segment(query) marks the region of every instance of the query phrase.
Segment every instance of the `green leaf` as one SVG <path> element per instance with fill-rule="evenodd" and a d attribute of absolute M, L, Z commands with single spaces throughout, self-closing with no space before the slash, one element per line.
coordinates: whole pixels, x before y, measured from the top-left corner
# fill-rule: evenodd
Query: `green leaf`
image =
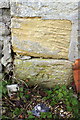
<path fill-rule="evenodd" d="M 49 96 L 50 94 L 51 96 L 52 92 L 51 90 L 47 90 L 46 92 Z"/>
<path fill-rule="evenodd" d="M 7 81 L 2 81 L 2 86 L 6 86 L 7 85 Z"/>
<path fill-rule="evenodd" d="M 77 105 L 78 103 L 77 99 L 73 98 L 71 101 L 72 105 Z"/>
<path fill-rule="evenodd" d="M 23 93 L 23 87 L 21 87 L 20 86 L 19 91 L 22 91 Z"/>
<path fill-rule="evenodd" d="M 52 118 L 52 113 L 50 112 L 47 113 L 47 118 Z"/>
<path fill-rule="evenodd" d="M 35 118 L 35 116 L 31 115 L 27 118 Z"/>
<path fill-rule="evenodd" d="M 50 105 L 53 106 L 58 103 L 54 100 L 55 101 L 51 101 Z"/>
<path fill-rule="evenodd" d="M 7 88 L 5 86 L 2 90 L 2 92 L 5 96 L 7 92 Z"/>
<path fill-rule="evenodd" d="M 58 94 L 59 99 L 61 99 L 63 96 L 63 94 L 61 93 Z"/>
<path fill-rule="evenodd" d="M 78 115 L 79 110 L 76 108 L 74 110 L 73 108 L 74 114 Z"/>
<path fill-rule="evenodd" d="M 40 118 L 46 118 L 47 114 L 48 113 L 42 112 Z"/>
<path fill-rule="evenodd" d="M 16 108 L 13 112 L 13 114 L 17 115 L 21 114 L 19 113 L 21 112 L 19 108 Z"/>
<path fill-rule="evenodd" d="M 43 97 L 43 100 L 48 100 L 50 98 L 48 97 Z"/>
<path fill-rule="evenodd" d="M 65 92 L 64 90 L 63 93 L 66 97 L 67 93 L 66 90 Z"/>
<path fill-rule="evenodd" d="M 23 93 L 21 93 L 19 94 L 21 98 L 23 97 Z"/>
<path fill-rule="evenodd" d="M 2 119 L 5 120 L 9 120 L 11 118 L 4 115 L 2 115 Z"/>
<path fill-rule="evenodd" d="M 54 92 L 57 94 L 59 94 L 59 91 L 57 90 Z"/>
<path fill-rule="evenodd" d="M 72 107 L 68 106 L 67 105 L 67 110 L 71 112 L 72 111 Z"/>
<path fill-rule="evenodd" d="M 26 99 L 30 98 L 30 95 L 25 95 Z"/>
<path fill-rule="evenodd" d="M 31 111 L 27 111 L 28 115 L 32 115 L 32 112 Z"/>
<path fill-rule="evenodd" d="M 57 90 L 61 87 L 58 85 L 56 85 L 54 89 L 55 90 Z"/>
<path fill-rule="evenodd" d="M 65 85 L 64 85 L 60 87 L 64 90 L 67 90 Z"/>
<path fill-rule="evenodd" d="M 39 120 L 39 118 L 35 118 L 35 120 Z M 41 120 L 41 119 L 40 118 L 40 120 Z"/>

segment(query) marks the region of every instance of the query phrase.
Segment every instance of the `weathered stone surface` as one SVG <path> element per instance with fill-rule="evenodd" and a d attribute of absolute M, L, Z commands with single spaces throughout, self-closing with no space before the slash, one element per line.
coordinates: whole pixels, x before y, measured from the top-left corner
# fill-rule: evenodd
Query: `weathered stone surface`
<path fill-rule="evenodd" d="M 0 60 L 2 57 L 2 51 L 3 43 L 0 39 Z"/>
<path fill-rule="evenodd" d="M 11 16 L 10 15 L 10 9 L 6 8 L 4 9 L 0 9 L 0 24 L 2 21 L 2 25 L 3 23 L 7 26 L 5 27 L 10 27 Z"/>
<path fill-rule="evenodd" d="M 79 12 L 80 3 L 79 0 L 66 0 L 68 1 L 62 0 L 44 0 L 46 1 L 42 0 L 26 0 L 28 1 L 24 0 L 23 1 L 21 0 L 15 0 L 17 1 L 12 0 L 11 5 L 11 13 L 12 17 L 20 17 L 24 18 L 31 17 L 40 17 L 45 20 L 53 20 L 51 19 L 55 20 L 57 19 L 64 20 L 62 19 L 66 20 L 70 20 L 72 23 L 72 29 L 70 39 L 70 44 L 69 49 L 68 53 L 69 51 L 68 57 L 70 61 L 75 61 L 75 59 L 80 58 L 78 52 L 79 54 L 79 50 L 77 46 L 78 40 L 77 42 L 78 34 L 78 21 L 80 17 Z M 19 27 L 19 23 L 18 25 L 17 23 L 16 28 Z M 17 38 L 12 38 L 15 39 L 17 40 Z M 18 50 L 20 53 L 19 49 Z"/>
<path fill-rule="evenodd" d="M 15 67 L 14 70 L 15 77 L 18 79 L 24 80 L 29 79 L 29 85 L 36 85 L 36 84 L 47 87 L 51 88 L 52 87 L 55 85 L 59 84 L 62 85 L 62 84 L 69 85 L 73 78 L 72 69 L 72 62 L 65 60 L 60 60 L 44 59 L 37 59 L 25 60 L 15 59 L 14 62 Z"/>
<path fill-rule="evenodd" d="M 12 62 L 11 51 L 11 47 L 10 38 L 11 40 L 10 36 L 6 36 L 8 37 L 4 37 L 4 46 L 2 52 L 3 50 L 3 58 L 2 56 L 1 61 L 2 65 L 4 65 L 6 67 L 7 64 Z"/>
<path fill-rule="evenodd" d="M 5 3 L 1 3 L 0 5 L 2 5 L 2 9 L 0 9 L 0 16 L 1 14 L 0 19 L 0 47 L 1 45 L 0 50 L 0 72 L 2 72 L 2 66 L 6 67 L 5 68 L 5 70 L 4 68 L 5 72 L 9 73 L 9 72 L 12 68 L 12 64 L 10 63 L 12 63 L 11 48 L 11 37 L 10 33 L 11 35 L 10 25 L 11 21 L 10 10 L 7 5 L 9 5 L 8 2 L 8 0 L 3 1 L 5 0 L 1 1 Z"/>
<path fill-rule="evenodd" d="M 2 23 L 3 21 L 8 28 L 10 27 L 11 18 L 10 9 L 6 8 L 4 9 L 2 9 Z"/>
<path fill-rule="evenodd" d="M 9 0 L 0 0 L 0 8 L 9 8 Z"/>
<path fill-rule="evenodd" d="M 2 71 L 2 66 L 0 61 L 0 74 Z"/>
<path fill-rule="evenodd" d="M 75 1 L 77 2 L 69 1 L 71 0 L 66 1 L 64 0 L 62 1 L 48 0 L 43 1 L 45 0 L 35 0 L 37 1 L 30 0 L 26 0 L 28 1 L 24 0 L 23 1 L 21 0 L 22 1 L 18 0 L 16 2 L 12 2 L 11 5 L 11 14 L 12 16 L 25 17 L 32 17 L 39 16 L 45 18 L 50 19 L 54 18 L 52 19 L 70 19 L 68 20 L 76 19 L 76 17 L 74 18 L 73 16 L 77 16 L 78 8 L 77 10 L 78 4 L 78 0 Z"/>
<path fill-rule="evenodd" d="M 41 20 L 41 18 L 31 18 L 23 19 L 25 18 L 20 19 L 17 18 L 15 19 L 16 18 L 12 19 L 12 44 L 14 52 L 19 53 L 24 55 L 28 55 L 36 57 L 51 58 L 61 58 L 68 59 L 68 50 L 70 42 L 71 23 L 70 21 L 66 20 Z"/>
<path fill-rule="evenodd" d="M 10 37 L 11 36 L 0 36 L 0 41 L 3 42 L 6 40 L 9 41 Z"/>
<path fill-rule="evenodd" d="M 0 35 L 3 35 L 1 36 L 5 35 L 6 35 L 6 36 L 10 34 L 10 31 L 7 26 L 4 26 L 6 25 L 2 22 L 0 22 Z"/>

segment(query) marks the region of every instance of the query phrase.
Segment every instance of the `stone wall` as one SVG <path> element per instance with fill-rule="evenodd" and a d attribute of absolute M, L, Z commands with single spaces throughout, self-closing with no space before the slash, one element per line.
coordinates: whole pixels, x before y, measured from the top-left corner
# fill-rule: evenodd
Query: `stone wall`
<path fill-rule="evenodd" d="M 15 68 L 14 69 L 14 73 L 16 77 L 16 78 L 24 80 L 29 79 L 31 85 L 32 84 L 38 84 L 43 86 L 52 87 L 56 84 L 64 84 L 68 85 L 73 79 L 72 66 L 72 62 L 69 61 L 74 61 L 79 57 L 78 54 L 78 46 L 77 48 L 78 42 L 78 1 L 74 2 L 68 1 L 67 2 L 63 1 L 56 2 L 53 0 L 48 1 L 39 0 L 34 1 L 30 0 L 28 1 L 22 0 L 24 1 L 18 1 L 11 3 L 11 15 L 12 17 L 11 22 L 12 42 L 13 50 L 16 54 L 17 55 L 14 61 Z"/>
<path fill-rule="evenodd" d="M 11 69 L 11 64 L 12 60 L 11 53 L 11 28 L 10 30 L 11 21 L 10 6 L 9 2 L 7 1 L 3 1 L 5 0 L 1 1 L 0 2 L 0 76 L 1 74 L 0 80 L 2 78 L 2 74 L 4 71 L 8 73 L 9 73 L 9 72 Z"/>
<path fill-rule="evenodd" d="M 12 19 L 12 41 L 13 47 L 15 52 L 21 53 L 21 51 L 23 51 L 22 53 L 33 56 L 40 56 L 44 57 L 44 55 L 45 53 L 49 55 L 48 57 L 56 58 L 61 58 L 61 57 L 65 59 L 65 58 L 70 60 L 73 61 L 78 58 L 78 50 L 77 46 L 78 42 L 77 39 L 78 35 L 78 0 L 77 0 L 74 2 L 69 0 L 66 2 L 63 0 L 63 3 L 62 1 L 58 2 L 54 0 L 46 1 L 41 0 L 37 1 L 37 0 L 34 2 L 33 0 L 25 1 L 26 0 L 21 1 L 17 0 L 17 1 L 12 3 L 11 6 L 11 14 L 13 18 Z M 63 55 L 64 53 L 65 50 L 65 55 Z"/>
<path fill-rule="evenodd" d="M 0 49 L 3 49 L 2 57 L 1 61 L 2 65 L 6 68 L 6 72 L 11 70 L 11 64 L 12 60 L 11 53 L 11 43 L 12 45 L 12 49 L 15 54 L 14 61 L 14 76 L 18 79 L 26 80 L 27 79 L 29 80 L 30 84 L 38 84 L 43 86 L 52 87 L 56 84 L 64 84 L 68 85 L 73 79 L 72 63 L 77 59 L 80 58 L 80 54 L 79 35 L 80 28 L 79 27 L 79 0 L 75 0 L 74 3 L 72 0 L 68 0 L 67 2 L 59 0 L 55 1 L 56 0 L 44 0 L 46 1 L 40 0 L 19 0 L 13 1 L 15 0 L 10 0 L 10 2 L 3 2 L 3 8 L 1 8 L 3 11 L 3 19 L 5 15 L 9 19 L 2 20 L 2 28 L 3 26 L 3 22 L 6 27 L 1 31 L 5 30 L 4 34 L 2 36 L 2 33 L 0 37 L 4 39 L 2 43 L 3 47 Z M 10 33 L 10 20 L 11 22 L 11 36 Z M 7 6 L 6 8 L 4 7 Z M 3 44 L 4 41 L 4 45 Z"/>

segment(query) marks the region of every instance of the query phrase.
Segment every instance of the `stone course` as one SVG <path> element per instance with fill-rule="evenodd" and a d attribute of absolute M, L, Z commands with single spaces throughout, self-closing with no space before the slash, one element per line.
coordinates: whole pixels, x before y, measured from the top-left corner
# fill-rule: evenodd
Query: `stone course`
<path fill-rule="evenodd" d="M 72 69 L 72 62 L 71 62 L 67 60 L 63 60 L 47 59 L 33 59 L 27 60 L 15 59 L 14 62 L 15 67 L 14 69 L 15 73 L 15 77 L 18 79 L 25 80 L 23 81 L 29 80 L 29 83 L 28 84 L 32 86 L 32 85 L 36 85 L 37 84 L 42 86 L 51 88 L 58 84 L 63 85 L 63 84 L 68 85 L 72 82 L 73 78 Z"/>
<path fill-rule="evenodd" d="M 30 84 L 39 84 L 43 86 L 51 87 L 55 85 L 56 84 L 63 84 L 69 85 L 73 78 L 72 69 L 72 62 L 69 61 L 75 61 L 75 59 L 79 58 L 78 39 L 78 29 L 79 31 L 78 24 L 78 8 L 79 10 L 78 0 L 74 1 L 76 2 L 70 1 L 68 0 L 67 2 L 63 1 L 47 0 L 45 1 L 41 0 L 35 1 L 31 0 L 25 1 L 26 0 L 21 1 L 17 0 L 16 2 L 11 3 L 11 17 L 12 15 L 11 23 L 12 41 L 13 51 L 16 53 L 17 57 L 14 62 L 15 67 L 14 68 L 14 73 L 17 79 L 20 78 L 18 79 L 26 80 L 28 77 L 30 81 Z M 26 58 L 22 56 L 28 56 L 32 57 L 28 60 L 23 59 L 21 58 Z M 46 60 L 41 58 L 47 58 Z M 50 64 L 49 68 L 48 66 L 49 62 Z M 34 57 L 35 59 L 31 59 Z M 40 58 L 36 59 L 36 57 Z M 54 68 L 54 64 L 55 62 L 55 66 Z M 67 59 L 68 61 L 65 60 Z M 52 63 L 50 62 L 53 61 Z M 50 73 L 49 75 L 47 74 Z"/>
<path fill-rule="evenodd" d="M 59 59 L 63 58 L 64 59 L 68 59 L 68 52 L 70 41 L 71 26 L 71 22 L 67 20 L 41 20 L 41 18 L 36 18 L 36 17 L 34 18 L 26 18 L 28 19 L 22 18 L 13 18 L 12 21 L 12 43 L 14 52 L 18 53 L 19 54 L 31 56 L 35 57 L 52 58 Z"/>
<path fill-rule="evenodd" d="M 29 79 L 30 85 L 37 84 L 48 87 L 52 87 L 56 84 L 64 84 L 69 85 L 73 78 L 72 68 L 72 64 L 76 59 L 80 58 L 80 20 L 79 22 L 80 17 L 79 15 L 80 11 L 80 7 L 79 0 L 66 0 L 68 1 L 62 0 L 56 0 L 58 1 L 52 0 L 1 0 L 0 3 L 0 75 L 2 72 L 2 66 L 4 66 L 6 72 L 9 73 L 10 70 L 12 70 L 11 64 L 12 62 L 12 57 L 11 53 L 12 49 L 15 54 L 14 63 L 14 75 L 17 79 L 21 79 L 24 80 Z"/>
<path fill-rule="evenodd" d="M 78 10 L 79 6 L 78 4 L 78 0 L 72 1 L 70 1 L 68 0 L 66 3 L 65 0 L 61 1 L 49 0 L 51 1 L 46 0 L 46 1 L 41 0 L 35 1 L 31 0 L 25 1 L 26 0 L 21 1 L 17 0 L 16 2 L 12 2 L 11 5 L 11 15 L 13 16 L 12 21 L 12 25 L 14 21 L 14 17 L 16 22 L 17 21 L 22 18 L 22 20 L 23 22 L 25 18 L 30 18 L 39 17 L 44 20 L 70 20 L 72 24 L 72 25 L 71 29 L 72 28 L 70 37 L 70 41 L 68 39 L 68 43 L 69 41 L 70 43 L 68 55 L 68 59 L 71 61 L 73 61 L 78 58 L 79 54 L 78 56 L 78 49 L 77 45 L 78 43 L 77 39 L 78 35 Z M 16 40 L 20 42 L 15 36 L 15 39 L 13 34 L 12 36 L 12 41 L 16 39 Z M 16 26 L 15 30 L 16 29 L 18 29 L 16 28 L 20 26 Z M 13 26 L 15 26 L 16 24 L 15 22 Z M 22 36 L 24 36 L 23 34 Z M 14 44 L 13 45 L 14 47 Z M 16 48 L 17 50 L 17 47 Z"/>

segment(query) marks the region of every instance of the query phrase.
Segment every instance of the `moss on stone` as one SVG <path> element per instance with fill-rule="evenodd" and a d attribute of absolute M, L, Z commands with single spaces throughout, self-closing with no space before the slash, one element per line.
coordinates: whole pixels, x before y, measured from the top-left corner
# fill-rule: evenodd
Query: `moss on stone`
<path fill-rule="evenodd" d="M 36 84 L 41 85 L 47 87 L 52 87 L 57 84 L 65 84 L 67 85 L 71 83 L 69 82 L 71 82 L 73 78 L 72 73 L 72 63 L 66 60 L 53 60 L 45 59 L 47 60 L 42 59 L 38 59 L 24 60 L 15 59 L 14 63 L 15 65 L 15 67 L 14 72 L 17 79 L 19 78 L 20 79 L 24 80 L 29 79 L 29 83 L 30 85 L 34 85 Z"/>

